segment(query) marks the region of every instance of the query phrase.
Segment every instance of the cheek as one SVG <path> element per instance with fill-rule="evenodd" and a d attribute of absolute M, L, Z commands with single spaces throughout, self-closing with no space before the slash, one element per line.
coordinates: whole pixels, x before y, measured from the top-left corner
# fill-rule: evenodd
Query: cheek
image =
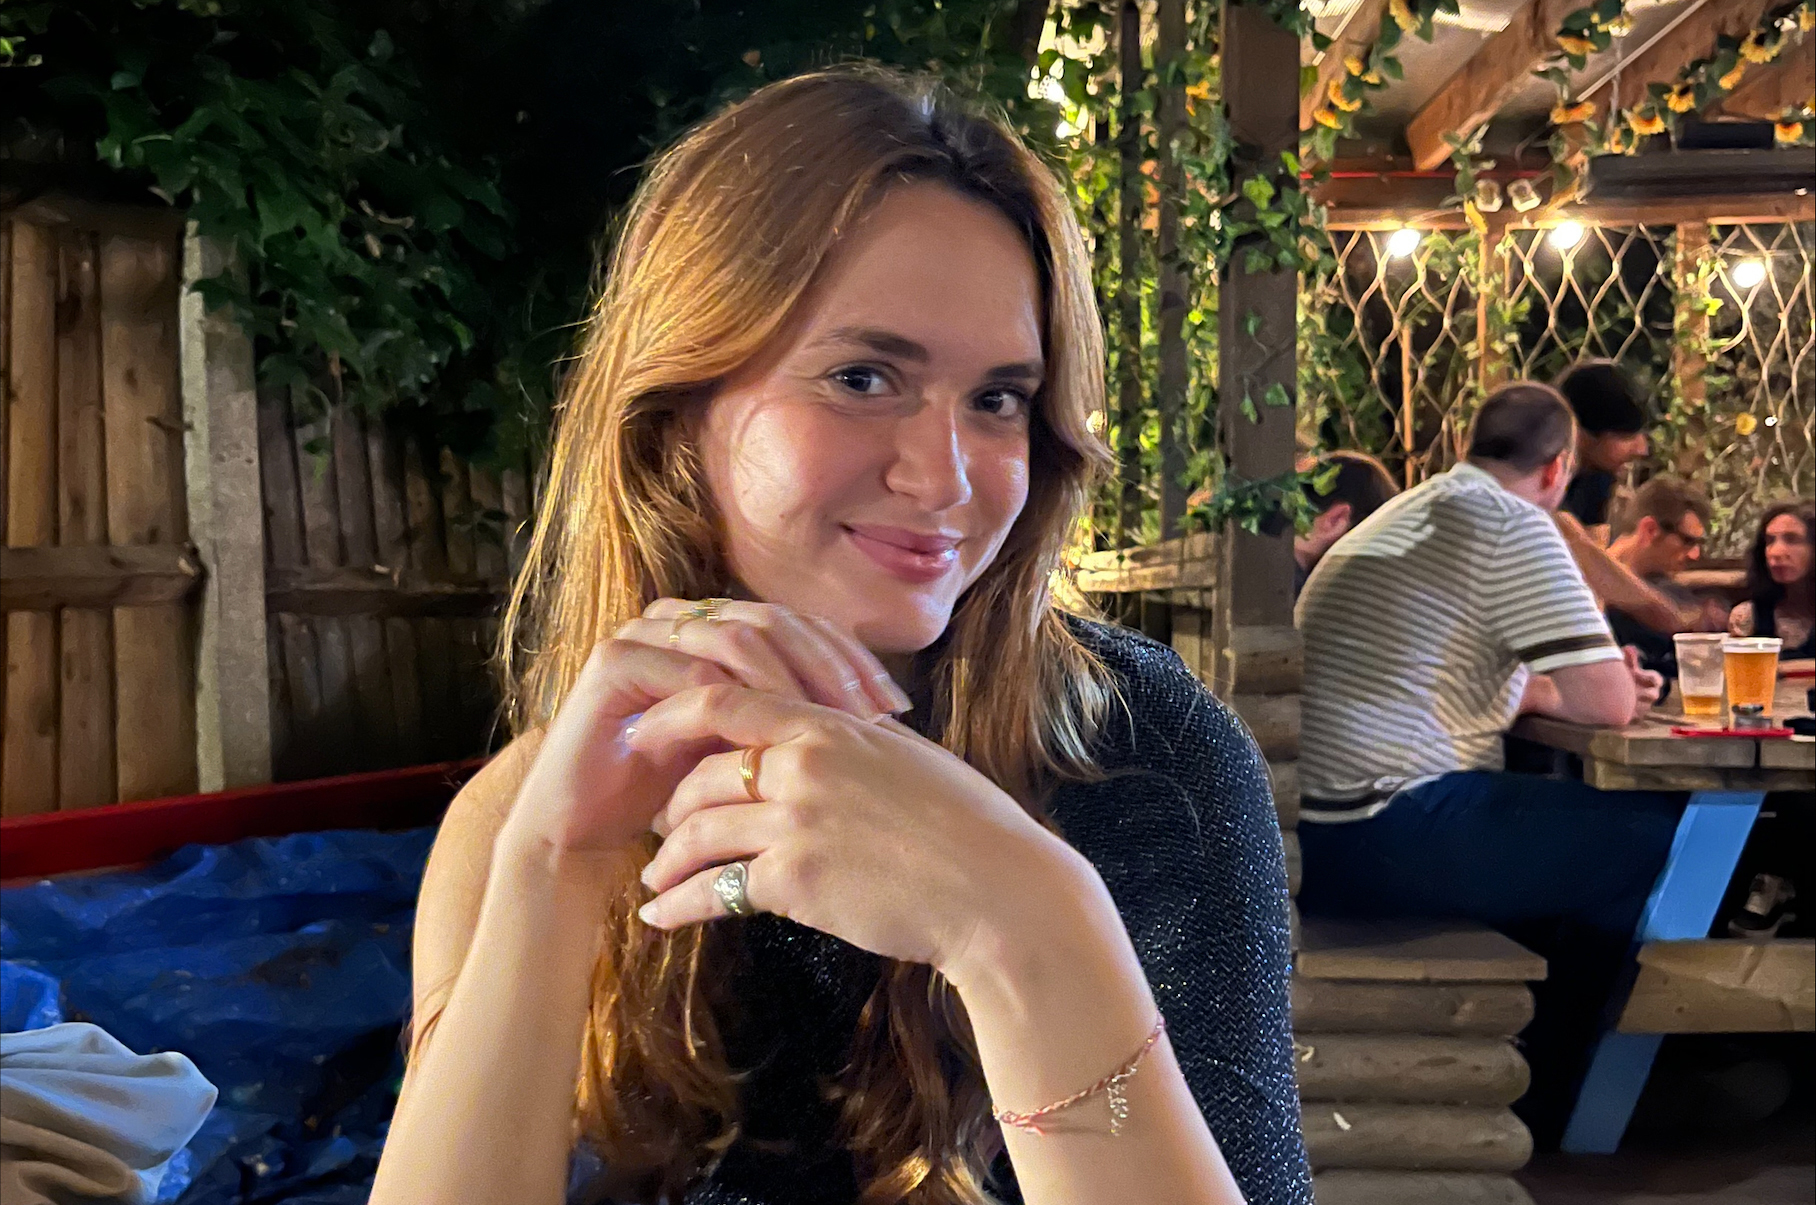
<path fill-rule="evenodd" d="M 729 406 L 710 423 L 704 450 L 708 482 L 719 509 L 733 554 L 777 540 L 799 540 L 805 529 L 850 493 L 867 469 L 861 443 L 847 431 L 834 430 L 822 407 L 784 403 Z"/>
<path fill-rule="evenodd" d="M 997 527 L 999 538 L 1006 535 L 1026 505 L 1029 492 L 1029 456 L 1026 440 L 991 449 L 981 457 L 974 458 L 971 467 L 971 476 L 976 498 L 987 509 L 992 523 Z"/>

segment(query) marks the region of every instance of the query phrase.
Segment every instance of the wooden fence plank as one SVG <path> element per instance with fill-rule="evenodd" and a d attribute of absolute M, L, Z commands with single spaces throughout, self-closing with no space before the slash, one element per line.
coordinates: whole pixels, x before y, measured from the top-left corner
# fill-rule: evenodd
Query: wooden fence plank
<path fill-rule="evenodd" d="M 188 537 L 183 469 L 182 418 L 178 373 L 178 260 L 176 238 L 140 238 L 108 235 L 100 243 L 101 327 L 110 543 L 118 544 L 186 543 Z M 191 628 L 186 604 L 166 604 L 115 610 L 116 739 L 119 800 L 132 800 L 193 792 L 197 782 Z"/>
<path fill-rule="evenodd" d="M 366 431 L 368 466 L 371 481 L 378 569 L 401 572 L 409 568 L 408 523 L 404 494 L 402 449 L 392 432 L 375 420 Z M 416 633 L 409 619 L 385 619 L 383 629 L 397 735 L 397 754 L 408 764 L 423 761 L 420 688 L 417 667 Z"/>
<path fill-rule="evenodd" d="M 12 221 L 8 327 L 6 520 L 5 543 L 14 547 L 54 545 L 57 534 L 57 337 L 55 321 L 59 251 L 54 233 L 40 226 Z M 8 614 L 3 753 L 0 758 L 0 810 L 11 816 L 54 810 L 58 799 L 58 727 L 57 620 L 51 613 Z"/>
<path fill-rule="evenodd" d="M 457 706 L 453 635 L 446 619 L 423 618 L 414 625 L 421 704 L 421 718 L 424 754 L 435 760 L 446 760 L 455 748 L 454 727 Z M 416 438 L 404 440 L 403 469 L 411 568 L 426 577 L 446 576 L 449 566 L 440 493 L 433 479 L 439 461 L 431 460 Z"/>
<path fill-rule="evenodd" d="M 363 738 L 362 768 L 379 768 L 396 753 L 397 730 L 382 620 L 373 613 L 351 615 L 344 621 L 352 664 L 357 722 Z M 377 539 L 366 438 L 360 417 L 342 405 L 331 415 L 332 445 L 344 561 L 348 569 L 367 569 L 377 563 Z"/>
<path fill-rule="evenodd" d="M 455 705 L 452 757 L 466 757 L 482 752 L 485 726 L 491 710 L 491 692 L 485 669 L 486 653 L 483 618 L 460 617 L 448 621 L 452 640 Z M 475 506 L 469 465 L 445 447 L 440 455 L 443 514 L 450 575 L 455 581 L 473 581 L 478 575 L 480 536 L 477 529 L 479 508 Z"/>
<path fill-rule="evenodd" d="M 107 478 L 104 443 L 97 238 L 89 231 L 66 227 L 59 236 L 61 269 L 57 314 L 59 543 L 65 547 L 107 545 Z M 60 613 L 59 807 L 67 809 L 111 804 L 116 793 L 113 617 L 111 608 L 64 608 Z"/>
<path fill-rule="evenodd" d="M 359 731 L 355 718 L 352 651 L 346 621 L 340 617 L 311 616 L 306 622 L 315 635 L 321 686 L 321 723 L 318 739 L 310 753 L 317 773 L 344 773 L 363 763 L 365 734 Z M 338 494 L 329 420 L 324 416 L 306 422 L 294 421 L 292 434 L 296 450 L 301 515 L 308 567 L 319 572 L 336 569 L 344 562 Z M 293 420 L 301 408 L 292 394 Z"/>
<path fill-rule="evenodd" d="M 303 567 L 307 561 L 298 475 L 287 395 L 282 390 L 261 390 L 258 400 L 260 468 L 266 523 L 267 574 L 283 567 Z M 287 707 L 273 711 L 274 724 L 281 719 L 288 725 L 283 731 L 273 730 L 274 778 L 284 780 L 308 776 L 321 718 L 321 691 L 313 630 L 299 617 L 274 611 L 267 622 L 275 625 L 281 654 Z"/>

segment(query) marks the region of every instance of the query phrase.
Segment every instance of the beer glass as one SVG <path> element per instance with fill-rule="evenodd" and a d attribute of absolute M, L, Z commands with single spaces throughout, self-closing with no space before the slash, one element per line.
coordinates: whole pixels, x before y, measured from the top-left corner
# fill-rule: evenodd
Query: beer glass
<path fill-rule="evenodd" d="M 1773 713 L 1777 668 L 1782 641 L 1775 637 L 1728 637 L 1723 646 L 1729 708 L 1750 704 L 1758 704 L 1768 716 Z"/>
<path fill-rule="evenodd" d="M 1722 697 L 1724 681 L 1724 646 L 1730 638 L 1722 634 L 1696 633 L 1679 633 L 1674 636 L 1678 671 L 1678 688 L 1684 715 L 1688 717 L 1719 717 L 1722 713 Z"/>

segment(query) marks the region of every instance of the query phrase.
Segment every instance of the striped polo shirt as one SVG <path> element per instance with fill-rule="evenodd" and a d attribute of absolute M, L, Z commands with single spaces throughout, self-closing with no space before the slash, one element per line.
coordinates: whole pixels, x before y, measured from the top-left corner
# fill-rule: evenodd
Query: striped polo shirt
<path fill-rule="evenodd" d="M 1465 462 L 1396 497 L 1334 546 L 1318 563 L 1296 607 L 1305 655 L 1301 779 L 1310 799 L 1370 804 L 1368 811 L 1307 809 L 1303 817 L 1314 822 L 1359 819 L 1385 806 L 1384 797 L 1414 779 L 1455 771 L 1501 769 L 1502 736 L 1514 720 L 1527 675 L 1623 656 L 1552 519 L 1541 508 L 1507 491 L 1491 474 Z"/>

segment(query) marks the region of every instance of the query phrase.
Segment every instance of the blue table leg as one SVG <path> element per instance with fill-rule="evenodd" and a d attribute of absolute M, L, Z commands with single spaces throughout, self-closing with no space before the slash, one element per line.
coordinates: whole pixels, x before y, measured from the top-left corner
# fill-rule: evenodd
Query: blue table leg
<path fill-rule="evenodd" d="M 1636 933 L 1636 943 L 1706 938 L 1763 802 L 1764 792 L 1701 792 L 1692 795 L 1678 827 L 1667 860 L 1647 902 Z M 1575 1153 L 1612 1153 L 1618 1148 L 1662 1040 L 1662 1035 L 1607 1033 L 1599 1041 L 1562 1142 L 1562 1150 Z"/>

